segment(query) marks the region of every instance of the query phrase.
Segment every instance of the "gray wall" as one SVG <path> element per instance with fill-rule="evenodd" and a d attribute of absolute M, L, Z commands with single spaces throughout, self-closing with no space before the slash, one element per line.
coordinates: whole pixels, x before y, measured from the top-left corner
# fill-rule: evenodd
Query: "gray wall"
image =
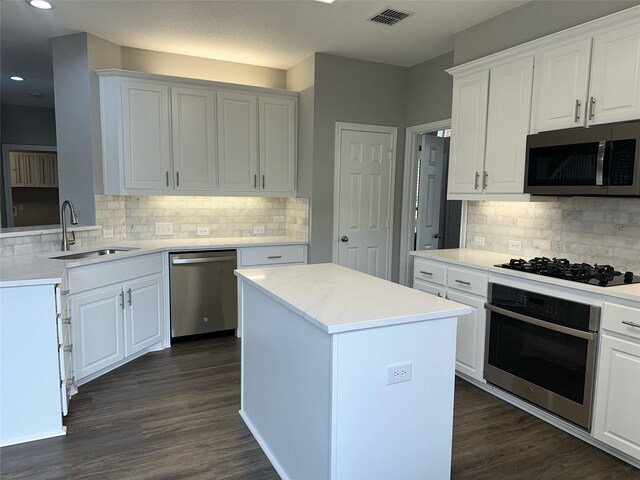
<path fill-rule="evenodd" d="M 413 126 L 450 118 L 451 114 L 453 77 L 444 71 L 453 66 L 454 51 L 453 51 L 408 68 L 407 93 L 406 126 Z"/>
<path fill-rule="evenodd" d="M 596 1 L 571 1 L 557 0 L 555 1 L 532 1 L 458 33 L 454 36 L 454 64 L 458 65 L 580 24 L 640 4 L 638 1 L 620 1 L 616 0 Z"/>
<path fill-rule="evenodd" d="M 0 144 L 10 144 L 43 145 L 51 146 L 56 144 L 55 112 L 53 108 L 46 108 L 3 104 L 1 110 L 1 123 Z"/>
<path fill-rule="evenodd" d="M 315 55 L 312 55 L 286 71 L 286 89 L 299 92 L 298 109 L 298 144 L 297 167 L 297 197 L 311 197 L 313 184 L 313 144 L 315 81 Z"/>
<path fill-rule="evenodd" d="M 313 161 L 313 196 L 312 200 L 310 261 L 314 263 L 332 262 L 333 230 L 334 160 L 335 140 L 335 122 L 348 122 L 398 127 L 398 142 L 396 156 L 395 198 L 393 243 L 394 247 L 392 277 L 396 281 L 398 277 L 400 221 L 401 204 L 406 98 L 407 68 L 318 53 L 315 57 L 315 79 Z"/>
<path fill-rule="evenodd" d="M 95 225 L 95 200 L 93 179 L 91 117 L 87 33 L 80 33 L 72 35 L 54 38 L 52 42 L 55 106 L 57 135 L 60 202 L 67 199 L 72 201 L 77 211 L 80 225 Z"/>

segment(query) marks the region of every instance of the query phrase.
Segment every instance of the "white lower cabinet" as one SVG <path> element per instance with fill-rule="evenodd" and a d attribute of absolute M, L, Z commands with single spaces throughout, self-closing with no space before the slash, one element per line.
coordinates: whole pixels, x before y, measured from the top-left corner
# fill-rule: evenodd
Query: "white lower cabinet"
<path fill-rule="evenodd" d="M 472 313 L 458 317 L 456 348 L 456 370 L 482 382 L 483 377 L 486 313 L 484 307 L 486 300 L 488 280 L 488 274 L 472 269 L 462 268 L 458 266 L 448 266 L 447 264 L 419 258 L 414 258 L 414 269 L 413 288 L 466 305 L 472 308 Z"/>
<path fill-rule="evenodd" d="M 468 306 L 472 308 L 472 313 L 458 317 L 456 348 L 456 369 L 478 380 L 483 380 L 483 375 L 485 332 L 485 326 L 486 318 L 484 306 L 485 299 L 449 290 L 447 294 L 448 299 Z"/>
<path fill-rule="evenodd" d="M 79 294 L 71 298 L 71 316 L 73 323 L 74 371 L 76 381 L 110 366 L 124 358 L 123 331 L 122 333 L 123 315 L 122 302 L 123 298 L 121 285 L 114 285 L 108 287 Z"/>
<path fill-rule="evenodd" d="M 605 300 L 603 309 L 594 412 L 593 417 L 593 436 L 604 443 L 640 461 L 640 375 L 640 304 L 634 302 L 624 303 L 613 303 Z"/>
<path fill-rule="evenodd" d="M 162 340 L 163 336 L 163 315 L 162 274 L 154 275 L 135 280 L 124 285 L 124 289 L 126 300 L 124 320 L 125 334 L 125 355 L 129 356 L 142 350 Z"/>
<path fill-rule="evenodd" d="M 165 339 L 165 324 L 163 258 L 161 254 L 151 254 L 134 258 L 101 263 L 70 269 L 68 274 L 70 291 L 69 306 L 73 342 L 72 351 L 75 382 L 82 384 L 107 372 L 148 348 L 160 343 Z"/>

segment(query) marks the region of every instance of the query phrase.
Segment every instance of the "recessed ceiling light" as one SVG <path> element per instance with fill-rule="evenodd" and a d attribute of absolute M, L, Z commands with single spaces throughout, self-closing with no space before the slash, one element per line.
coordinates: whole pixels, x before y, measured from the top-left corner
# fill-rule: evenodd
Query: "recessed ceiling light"
<path fill-rule="evenodd" d="M 44 0 L 30 0 L 29 3 L 32 6 L 39 9 L 45 10 L 49 10 L 53 8 L 53 7 L 48 1 Z"/>
<path fill-rule="evenodd" d="M 17 76 L 13 76 L 9 77 L 11 80 L 18 81 L 23 81 L 24 79 L 23 77 Z"/>

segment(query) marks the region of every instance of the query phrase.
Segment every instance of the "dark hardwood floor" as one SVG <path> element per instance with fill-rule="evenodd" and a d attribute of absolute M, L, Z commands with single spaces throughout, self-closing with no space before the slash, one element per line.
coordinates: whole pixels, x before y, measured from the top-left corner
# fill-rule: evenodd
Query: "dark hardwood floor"
<path fill-rule="evenodd" d="M 169 350 L 149 354 L 82 387 L 70 404 L 70 412 L 65 422 L 68 428 L 66 436 L 2 448 L 0 452 L 0 475 L 2 479 L 232 479 L 278 479 L 277 475 L 238 415 L 239 401 L 239 342 L 232 337 L 176 344 Z M 640 479 L 640 471 L 537 419 L 461 380 L 456 381 L 456 395 L 452 479 L 583 479 Z"/>

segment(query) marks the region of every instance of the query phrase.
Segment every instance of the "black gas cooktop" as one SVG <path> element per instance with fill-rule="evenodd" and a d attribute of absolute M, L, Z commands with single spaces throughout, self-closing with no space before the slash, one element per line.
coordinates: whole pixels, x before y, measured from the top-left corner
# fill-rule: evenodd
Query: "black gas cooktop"
<path fill-rule="evenodd" d="M 605 287 L 636 283 L 640 283 L 640 276 L 636 275 L 629 271 L 623 273 L 615 270 L 611 265 L 600 265 L 596 264 L 592 265 L 584 263 L 572 263 L 566 259 L 538 257 L 529 260 L 519 259 L 511 259 L 508 263 L 496 265 L 498 267 L 535 274 L 547 276 Z"/>

